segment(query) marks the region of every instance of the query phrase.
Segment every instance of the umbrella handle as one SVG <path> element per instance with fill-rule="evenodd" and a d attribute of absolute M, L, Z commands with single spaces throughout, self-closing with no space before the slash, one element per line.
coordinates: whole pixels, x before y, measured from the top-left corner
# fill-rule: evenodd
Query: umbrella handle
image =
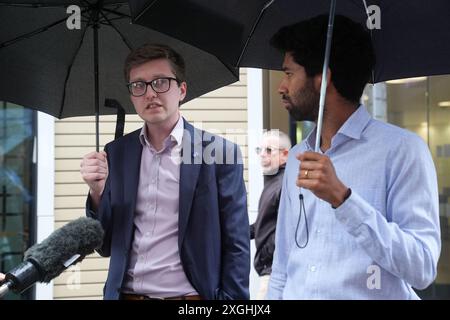
<path fill-rule="evenodd" d="M 106 98 L 104 103 L 105 107 L 111 108 L 115 108 L 117 111 L 116 125 L 115 132 L 115 138 L 113 139 L 118 139 L 118 138 L 123 136 L 124 130 L 125 114 L 125 110 L 117 100 L 113 99 Z"/>

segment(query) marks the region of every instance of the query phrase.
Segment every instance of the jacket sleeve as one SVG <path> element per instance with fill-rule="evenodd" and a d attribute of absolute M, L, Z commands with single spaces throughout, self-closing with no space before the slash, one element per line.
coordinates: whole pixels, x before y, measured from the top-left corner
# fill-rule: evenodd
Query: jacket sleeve
<path fill-rule="evenodd" d="M 222 235 L 222 257 L 221 288 L 216 294 L 216 299 L 249 299 L 250 248 L 249 229 L 249 223 L 247 209 L 246 190 L 243 178 L 243 166 L 239 148 L 233 144 L 235 154 L 239 155 L 237 163 L 217 165 L 217 173 L 218 194 L 220 213 L 220 219 Z"/>
<path fill-rule="evenodd" d="M 254 223 L 250 225 L 250 238 L 252 241 L 255 237 L 255 223 Z"/>
<path fill-rule="evenodd" d="M 269 269 L 271 273 L 271 265 L 273 261 L 273 257 L 275 248 L 275 235 L 276 231 L 274 230 L 267 239 L 261 249 L 261 257 L 264 257 L 263 262 L 264 260 L 264 263 L 270 266 Z M 273 197 L 273 202 L 270 210 L 275 210 L 270 214 L 276 214 L 274 215 L 278 216 L 278 211 L 280 202 L 281 194 L 281 184 L 280 187 L 278 191 Z"/>

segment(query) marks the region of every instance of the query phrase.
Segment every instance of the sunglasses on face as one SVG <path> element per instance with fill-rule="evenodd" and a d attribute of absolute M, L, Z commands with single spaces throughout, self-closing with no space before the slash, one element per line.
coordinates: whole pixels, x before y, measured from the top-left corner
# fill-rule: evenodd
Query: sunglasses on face
<path fill-rule="evenodd" d="M 264 152 L 268 155 L 270 155 L 275 151 L 281 150 L 280 148 L 270 147 L 266 147 L 260 148 L 262 147 L 257 147 L 255 150 L 258 155 L 259 155 Z"/>

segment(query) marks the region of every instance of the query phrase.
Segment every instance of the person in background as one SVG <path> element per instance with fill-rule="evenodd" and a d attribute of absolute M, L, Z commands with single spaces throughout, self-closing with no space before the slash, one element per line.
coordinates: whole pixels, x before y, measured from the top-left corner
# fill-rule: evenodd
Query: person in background
<path fill-rule="evenodd" d="M 254 260 L 254 266 L 256 271 L 260 277 L 259 288 L 256 299 L 261 300 L 265 298 L 272 268 L 273 253 L 275 248 L 275 234 L 282 181 L 289 150 L 291 146 L 290 138 L 285 133 L 278 130 L 272 130 L 264 132 L 260 145 L 255 149 L 260 158 L 260 162 L 264 176 L 264 187 L 259 200 L 258 209 L 258 214 L 256 220 L 250 227 L 250 237 L 255 240 L 256 252 Z"/>

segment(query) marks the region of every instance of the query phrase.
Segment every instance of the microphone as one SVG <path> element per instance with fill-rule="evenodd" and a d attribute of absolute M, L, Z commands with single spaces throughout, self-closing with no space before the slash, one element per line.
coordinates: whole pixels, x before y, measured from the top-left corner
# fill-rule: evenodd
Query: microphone
<path fill-rule="evenodd" d="M 5 274 L 5 278 L 4 282 L 0 287 L 0 298 L 10 291 L 17 293 L 21 293 L 30 287 L 36 282 L 42 282 L 47 283 L 59 275 L 68 267 L 82 261 L 85 257 L 101 247 L 103 240 L 104 232 L 100 222 L 94 219 L 85 217 L 81 217 L 56 230 L 39 244 L 35 244 L 26 251 L 24 256 L 24 260 L 21 264 Z"/>

